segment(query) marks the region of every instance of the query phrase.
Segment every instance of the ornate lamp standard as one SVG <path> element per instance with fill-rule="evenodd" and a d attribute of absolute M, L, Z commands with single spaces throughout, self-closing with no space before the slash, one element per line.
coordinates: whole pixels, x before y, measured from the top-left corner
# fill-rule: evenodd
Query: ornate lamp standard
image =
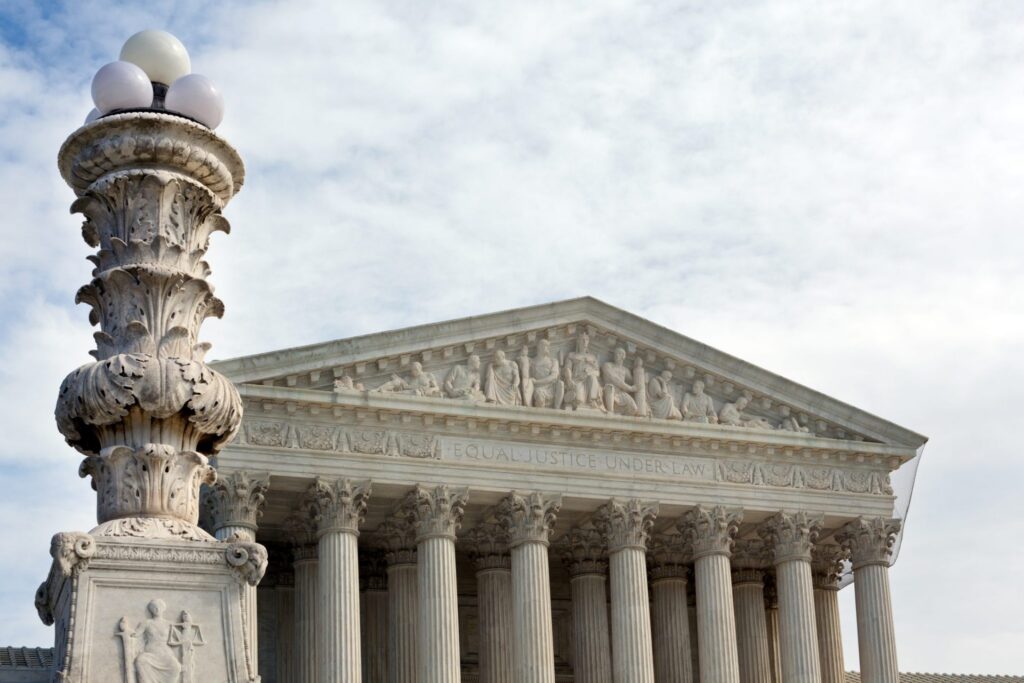
<path fill-rule="evenodd" d="M 78 196 L 71 210 L 86 215 L 81 235 L 95 249 L 93 279 L 79 290 L 76 300 L 91 306 L 90 319 L 97 326 L 95 360 L 73 371 L 61 385 L 56 410 L 57 425 L 69 444 L 85 455 L 79 473 L 91 476 L 97 495 L 98 526 L 89 533 L 59 533 L 52 542 L 53 568 L 37 594 L 37 606 L 45 622 L 56 623 L 55 666 L 61 681 L 163 680 L 168 671 L 180 672 L 182 683 L 206 680 L 251 681 L 257 678 L 249 594 L 267 567 L 264 547 L 239 537 L 221 543 L 198 527 L 200 485 L 217 479 L 208 459 L 234 437 L 241 420 L 241 401 L 232 383 L 203 364 L 208 345 L 197 338 L 203 320 L 224 311 L 207 280 L 210 269 L 204 259 L 211 233 L 229 230 L 221 211 L 239 189 L 245 173 L 238 153 L 213 131 L 224 111 L 220 95 L 206 78 L 191 73 L 189 56 L 177 38 L 158 31 L 143 31 L 126 42 L 119 61 L 101 67 L 92 84 L 96 108 L 58 153 L 60 173 Z"/>

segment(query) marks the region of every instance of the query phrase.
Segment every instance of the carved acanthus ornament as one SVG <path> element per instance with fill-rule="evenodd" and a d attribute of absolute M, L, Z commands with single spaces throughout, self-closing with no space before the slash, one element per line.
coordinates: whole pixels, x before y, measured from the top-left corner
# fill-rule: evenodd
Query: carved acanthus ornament
<path fill-rule="evenodd" d="M 317 527 L 307 492 L 305 499 L 301 502 L 299 508 L 285 518 L 283 525 L 286 534 L 293 547 L 293 556 L 296 561 L 317 559 Z"/>
<path fill-rule="evenodd" d="M 771 546 L 773 561 L 776 565 L 785 562 L 797 560 L 810 562 L 811 558 L 811 551 L 820 533 L 823 522 L 823 515 L 811 515 L 803 511 L 792 513 L 782 511 L 772 516 L 758 529 L 758 534 Z"/>
<path fill-rule="evenodd" d="M 732 550 L 734 539 L 743 517 L 742 511 L 725 509 L 722 505 L 709 508 L 699 505 L 683 515 L 678 523 L 678 528 L 689 540 L 692 545 L 695 560 L 705 556 L 717 554 L 729 556 Z"/>
<path fill-rule="evenodd" d="M 606 535 L 609 553 L 614 553 L 627 548 L 646 550 L 647 542 L 659 509 L 658 503 L 647 502 L 636 499 L 621 500 L 613 499 L 598 509 L 595 519 L 595 526 Z"/>
<path fill-rule="evenodd" d="M 766 569 L 772 565 L 772 552 L 769 544 L 759 538 L 748 538 L 744 539 L 737 539 L 734 543 L 731 555 L 731 566 L 735 568 L 748 569 Z"/>
<path fill-rule="evenodd" d="M 489 522 L 478 525 L 468 532 L 462 540 L 468 546 L 469 554 L 473 560 L 477 571 L 494 569 L 511 570 L 511 563 L 508 528 L 503 524 L 494 522 Z"/>
<path fill-rule="evenodd" d="M 266 492 L 269 487 L 270 479 L 269 473 L 251 473 L 244 471 L 237 471 L 219 477 L 211 487 L 206 501 L 210 511 L 212 527 L 216 530 L 225 527 L 240 527 L 256 531 L 258 521 L 262 515 Z"/>
<path fill-rule="evenodd" d="M 595 528 L 573 528 L 560 541 L 558 546 L 562 560 L 571 577 L 587 575 L 595 575 L 606 576 L 608 567 L 606 535 Z"/>
<path fill-rule="evenodd" d="M 203 363 L 209 345 L 198 340 L 200 326 L 206 317 L 222 315 L 223 308 L 206 279 L 211 270 L 203 259 L 212 232 L 229 230 L 220 212 L 241 185 L 244 170 L 236 152 L 209 129 L 184 119 L 156 113 L 127 113 L 107 117 L 74 133 L 60 150 L 59 161 L 63 177 L 79 196 L 71 210 L 85 214 L 82 236 L 94 248 L 92 281 L 80 289 L 76 300 L 91 306 L 90 321 L 97 326 L 95 361 L 72 372 L 62 383 L 56 408 L 57 425 L 68 442 L 87 456 L 80 473 L 92 476 L 97 495 L 98 535 L 150 535 L 209 540 L 209 535 L 197 530 L 199 486 L 216 478 L 207 459 L 234 437 L 241 420 L 241 401 L 232 383 Z M 175 519 L 176 524 L 111 523 L 130 518 Z"/>
<path fill-rule="evenodd" d="M 687 579 L 689 575 L 689 565 L 692 561 L 692 547 L 685 535 L 664 533 L 653 536 L 648 553 L 648 561 L 652 580 L 671 578 L 680 578 Z"/>
<path fill-rule="evenodd" d="M 414 511 L 417 533 L 417 542 L 436 537 L 448 538 L 454 541 L 461 525 L 469 490 L 465 488 L 454 489 L 445 485 L 433 487 L 417 486 L 413 493 L 415 505 Z"/>
<path fill-rule="evenodd" d="M 849 552 L 852 565 L 855 570 L 863 566 L 875 564 L 888 566 L 894 543 L 901 527 L 900 520 L 877 517 L 873 518 L 860 517 L 846 524 L 835 536 L 838 543 Z"/>
<path fill-rule="evenodd" d="M 551 532 L 562 503 L 561 496 L 556 494 L 546 494 L 539 492 L 524 493 L 511 493 L 499 503 L 496 513 L 497 519 L 507 527 L 511 547 L 530 542 L 548 544 Z"/>
<path fill-rule="evenodd" d="M 310 487 L 307 493 L 308 506 L 317 524 L 318 536 L 331 532 L 340 532 L 358 535 L 360 527 L 365 517 L 368 500 L 371 493 L 370 481 L 356 482 L 346 478 L 329 480 L 318 477 Z"/>
<path fill-rule="evenodd" d="M 384 557 L 387 565 L 392 566 L 406 564 L 416 564 L 417 560 L 416 537 L 416 529 L 413 517 L 413 509 L 407 506 L 402 506 L 393 514 L 382 522 L 373 535 L 373 543 L 384 551 Z"/>
<path fill-rule="evenodd" d="M 365 591 L 387 591 L 387 586 L 385 553 L 381 549 L 372 547 L 360 548 L 358 557 L 360 590 Z"/>
<path fill-rule="evenodd" d="M 825 590 L 838 590 L 840 581 L 843 571 L 844 562 L 849 554 L 838 544 L 816 544 L 812 550 L 812 575 L 815 588 Z"/>

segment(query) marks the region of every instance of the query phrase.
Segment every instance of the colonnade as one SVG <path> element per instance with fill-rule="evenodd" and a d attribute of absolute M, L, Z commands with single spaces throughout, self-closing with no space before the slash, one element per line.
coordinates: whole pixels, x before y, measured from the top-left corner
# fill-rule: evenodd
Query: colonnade
<path fill-rule="evenodd" d="M 822 519 L 804 512 L 781 511 L 758 523 L 746 539 L 735 539 L 744 515 L 739 510 L 698 506 L 653 531 L 659 505 L 635 499 L 610 499 L 581 526 L 565 531 L 552 547 L 552 535 L 561 504 L 560 495 L 541 492 L 510 492 L 472 529 L 458 535 L 469 492 L 445 486 L 416 487 L 360 545 L 380 550 L 387 576 L 360 605 L 358 538 L 370 492 L 369 482 L 317 480 L 288 525 L 295 551 L 289 683 L 459 683 L 461 671 L 455 543 L 467 549 L 476 570 L 479 634 L 479 680 L 483 683 L 555 683 L 555 665 L 549 561 L 552 551 L 561 558 L 570 575 L 574 642 L 574 681 L 580 683 L 843 683 L 843 660 L 836 593 L 842 559 L 853 560 L 862 678 L 865 683 L 898 682 L 887 569 L 889 552 L 899 523 L 886 519 L 856 519 L 842 527 L 827 544 L 818 542 Z"/>

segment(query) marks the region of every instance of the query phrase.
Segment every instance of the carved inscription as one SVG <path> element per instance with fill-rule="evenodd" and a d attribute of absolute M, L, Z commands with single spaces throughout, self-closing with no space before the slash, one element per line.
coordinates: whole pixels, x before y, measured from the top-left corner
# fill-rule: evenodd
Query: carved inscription
<path fill-rule="evenodd" d="M 514 465 L 538 468 L 581 470 L 603 473 L 668 477 L 678 480 L 714 480 L 715 474 L 712 464 L 693 458 L 619 452 L 594 451 L 583 449 L 550 447 L 542 445 L 490 442 L 477 440 L 441 437 L 441 460 L 468 462 L 484 465 Z"/>

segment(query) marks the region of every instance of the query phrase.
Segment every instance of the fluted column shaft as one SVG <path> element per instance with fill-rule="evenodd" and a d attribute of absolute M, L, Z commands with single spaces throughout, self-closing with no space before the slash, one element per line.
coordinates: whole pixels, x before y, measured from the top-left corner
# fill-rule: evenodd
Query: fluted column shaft
<path fill-rule="evenodd" d="M 740 683 L 735 617 L 733 601 L 730 560 L 732 544 L 742 518 L 742 513 L 717 506 L 711 509 L 698 506 L 681 517 L 678 527 L 690 541 L 693 548 L 697 610 L 700 683 Z"/>
<path fill-rule="evenodd" d="M 861 517 L 847 524 L 836 535 L 836 539 L 849 554 L 853 566 L 861 673 L 862 683 L 898 683 L 899 678 L 894 626 L 888 572 L 889 560 L 901 523 L 894 519 Z"/>
<path fill-rule="evenodd" d="M 539 542 L 521 542 L 511 549 L 514 635 L 513 639 L 515 679 L 517 683 L 554 683 L 555 679 L 552 616 L 547 544 Z"/>
<path fill-rule="evenodd" d="M 779 635 L 781 668 L 783 681 L 795 683 L 821 683 L 821 674 L 810 562 L 809 557 L 805 560 L 799 559 L 776 563 L 776 576 L 779 606 Z"/>
<path fill-rule="evenodd" d="M 819 653 L 822 671 L 822 683 L 845 683 L 845 677 L 843 650 L 838 599 L 838 590 L 834 588 L 817 586 L 814 592 L 814 597 L 816 620 L 819 644 Z"/>
<path fill-rule="evenodd" d="M 367 587 L 362 594 L 362 607 L 363 667 L 363 683 L 387 683 L 388 602 L 388 593 L 384 586 L 374 584 Z M 378 582 L 383 582 L 382 578 L 378 576 Z"/>
<path fill-rule="evenodd" d="M 768 636 L 763 589 L 763 578 L 761 572 L 756 570 L 741 570 L 734 572 L 733 591 L 736 619 L 738 656 L 742 683 L 772 683 L 771 660 L 769 654 Z"/>
<path fill-rule="evenodd" d="M 655 680 L 659 683 L 694 683 L 694 675 L 692 662 L 688 607 L 687 602 L 687 580 L 684 574 L 677 576 L 666 576 L 652 580 L 652 608 L 653 642 Z"/>
<path fill-rule="evenodd" d="M 607 599 L 607 580 L 604 574 L 585 573 L 571 577 L 571 592 L 574 632 L 574 683 L 611 683 L 612 679 L 610 634 Z"/>
<path fill-rule="evenodd" d="M 616 683 L 654 683 L 654 662 L 647 577 L 646 546 L 658 509 L 657 504 L 633 499 L 622 501 L 613 499 L 599 509 L 596 523 L 606 533 L 609 556 L 609 576 L 611 591 L 613 679 Z"/>
<path fill-rule="evenodd" d="M 276 656 L 276 673 L 278 683 L 294 683 L 294 667 L 295 601 L 293 585 L 278 585 L 275 589 L 277 596 L 277 640 L 275 652 Z"/>
<path fill-rule="evenodd" d="M 418 623 L 418 585 L 417 564 L 413 562 L 389 564 L 387 571 L 388 580 L 388 683 L 417 683 L 418 664 L 417 659 Z"/>
<path fill-rule="evenodd" d="M 477 568 L 480 683 L 515 683 L 513 655 L 508 645 L 513 639 L 513 583 L 510 559 L 506 555 L 501 562 L 493 561 Z"/>
<path fill-rule="evenodd" d="M 419 619 L 417 655 L 420 673 L 417 683 L 460 683 L 460 651 L 455 547 L 456 531 L 460 526 L 467 498 L 466 491 L 455 491 L 443 485 L 432 488 L 417 487 L 415 491 L 417 535 Z"/>
<path fill-rule="evenodd" d="M 319 644 L 318 648 L 319 666 L 319 680 L 323 683 L 362 683 L 357 535 L 342 531 L 330 531 L 322 535 L 318 545 L 319 565 L 320 605 L 318 615 Z"/>
<path fill-rule="evenodd" d="M 306 546 L 296 550 L 296 558 L 294 563 L 295 585 L 294 644 L 295 648 L 294 665 L 294 683 L 318 683 L 317 632 L 319 605 L 319 565 L 316 546 Z"/>

